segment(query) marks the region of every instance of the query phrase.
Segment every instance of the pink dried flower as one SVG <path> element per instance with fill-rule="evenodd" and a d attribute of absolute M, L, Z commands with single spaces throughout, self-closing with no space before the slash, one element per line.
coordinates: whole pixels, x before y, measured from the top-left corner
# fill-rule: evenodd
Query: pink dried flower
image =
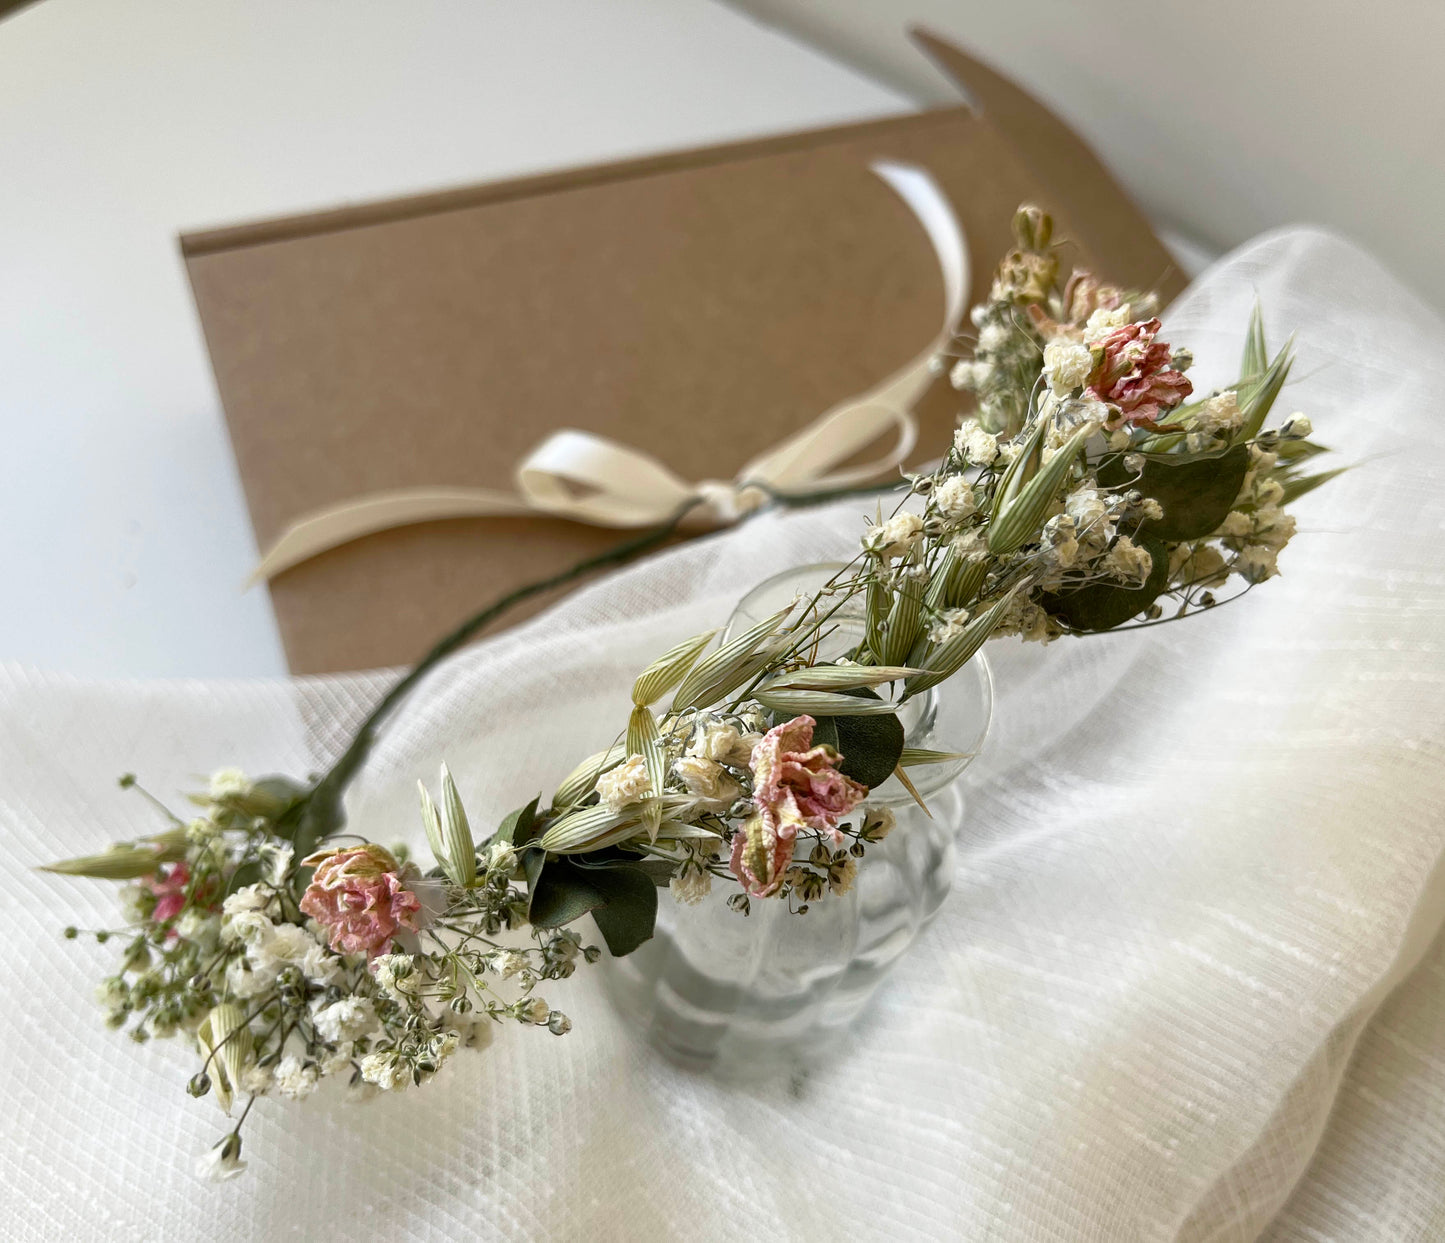
<path fill-rule="evenodd" d="M 1113 330 L 1095 343 L 1095 350 L 1101 353 L 1085 391 L 1110 405 L 1119 413 L 1110 420 L 1110 427 L 1125 424 L 1152 425 L 1163 412 L 1176 406 L 1192 392 L 1192 384 L 1184 374 L 1170 366 L 1171 348 L 1155 339 L 1162 324 L 1155 318 L 1147 321 L 1132 323 Z"/>
<path fill-rule="evenodd" d="M 421 902 L 400 878 L 401 866 L 385 848 L 369 843 L 358 847 L 320 852 L 307 858 L 302 865 L 315 867 L 313 878 L 299 904 L 301 910 L 327 928 L 332 949 L 342 953 L 366 953 L 369 959 L 387 950 L 400 929 L 417 930 Z"/>
<path fill-rule="evenodd" d="M 150 919 L 157 923 L 164 923 L 176 917 L 186 905 L 186 890 L 191 880 L 188 866 L 183 861 L 161 865 L 157 872 L 142 881 L 157 900 Z"/>
<path fill-rule="evenodd" d="M 816 721 L 805 714 L 772 729 L 755 745 L 750 759 L 754 778 L 753 797 L 757 810 L 734 838 L 730 868 L 743 886 L 753 896 L 766 896 L 775 891 L 792 856 L 794 840 L 799 827 L 807 827 L 828 835 L 836 846 L 841 840 L 836 824 L 867 796 L 867 788 L 837 771 L 841 756 L 829 746 L 811 746 Z"/>

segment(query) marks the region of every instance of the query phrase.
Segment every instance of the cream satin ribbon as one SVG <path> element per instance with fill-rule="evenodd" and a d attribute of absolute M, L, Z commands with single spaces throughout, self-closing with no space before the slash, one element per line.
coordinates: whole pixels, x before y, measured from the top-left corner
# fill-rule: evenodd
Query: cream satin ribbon
<path fill-rule="evenodd" d="M 584 431 L 569 429 L 550 434 L 517 468 L 515 493 L 481 488 L 426 487 L 381 491 L 314 511 L 293 523 L 261 558 L 251 581 L 269 579 L 319 554 L 375 532 L 438 519 L 491 516 L 548 515 L 605 527 L 632 528 L 662 524 L 689 504 L 688 526 L 726 526 L 766 502 L 768 492 L 820 492 L 862 484 L 905 462 L 917 439 L 917 426 L 911 409 L 932 381 L 936 356 L 952 339 L 965 307 L 969 282 L 967 251 L 959 222 L 942 190 L 926 170 L 883 160 L 870 166 L 916 215 L 934 247 L 945 285 L 945 315 L 941 331 L 914 360 L 872 389 L 835 406 L 798 433 L 746 464 L 731 482 L 711 480 L 689 483 L 648 453 Z M 852 468 L 832 469 L 892 431 L 892 448 L 876 459 Z"/>

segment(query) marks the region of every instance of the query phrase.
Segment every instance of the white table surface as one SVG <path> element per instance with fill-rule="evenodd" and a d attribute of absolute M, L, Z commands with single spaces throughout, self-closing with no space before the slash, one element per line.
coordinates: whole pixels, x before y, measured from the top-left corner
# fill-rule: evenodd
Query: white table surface
<path fill-rule="evenodd" d="M 240 590 L 256 549 L 175 237 L 186 230 L 658 151 L 909 111 L 913 103 L 710 0 L 610 0 L 605 4 L 502 0 L 271 0 L 197 4 L 189 0 L 47 0 L 0 23 L 0 583 L 0 659 L 86 675 L 253 675 L 285 672 L 266 592 Z"/>

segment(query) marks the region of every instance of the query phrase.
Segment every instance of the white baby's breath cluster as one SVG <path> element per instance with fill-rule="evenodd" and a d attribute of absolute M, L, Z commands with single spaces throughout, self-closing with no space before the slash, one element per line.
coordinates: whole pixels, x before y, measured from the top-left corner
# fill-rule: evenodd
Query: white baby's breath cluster
<path fill-rule="evenodd" d="M 277 822 L 298 792 L 280 783 L 253 783 L 233 769 L 215 775 L 206 794 L 193 798 L 203 814 L 163 835 L 82 862 L 147 873 L 123 890 L 130 927 L 92 934 L 101 942 L 122 941 L 120 969 L 96 990 L 110 1027 L 127 1030 L 134 1041 L 183 1035 L 196 1045 L 201 1065 L 188 1084 L 192 1096 L 213 1096 L 227 1113 L 260 1096 L 302 1101 L 332 1078 L 360 1096 L 426 1083 L 459 1048 L 485 1046 L 496 1023 L 507 1019 L 564 1033 L 571 1022 L 532 993 L 541 982 L 567 978 L 578 961 L 599 956 L 572 929 L 529 929 L 516 852 L 503 842 L 490 845 L 470 886 L 453 887 L 444 875 L 425 876 L 397 853 L 372 847 L 401 891 L 417 899 L 418 914 L 380 956 L 336 947 L 329 928 L 296 905 L 294 850 L 276 837 Z M 197 1165 L 203 1176 L 222 1180 L 244 1171 L 238 1123 Z"/>

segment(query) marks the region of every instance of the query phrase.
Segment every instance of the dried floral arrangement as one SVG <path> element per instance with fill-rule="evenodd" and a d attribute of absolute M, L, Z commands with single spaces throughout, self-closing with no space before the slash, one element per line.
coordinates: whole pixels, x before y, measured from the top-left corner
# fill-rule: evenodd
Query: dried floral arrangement
<path fill-rule="evenodd" d="M 479 838 L 444 767 L 437 798 L 421 788 L 421 813 L 434 863 L 428 868 L 378 844 L 341 842 L 342 794 L 391 710 L 425 672 L 519 598 L 655 547 L 675 522 L 499 602 L 446 638 L 384 699 L 331 770 L 307 782 L 218 772 L 188 818 L 169 813 L 165 831 L 49 870 L 123 881 L 124 927 L 85 934 L 122 945 L 117 968 L 98 989 L 109 1025 L 139 1041 L 181 1035 L 199 1050 L 188 1090 L 240 1115 L 200 1165 L 213 1178 L 241 1172 L 241 1124 L 259 1096 L 306 1097 L 326 1078 L 342 1077 L 361 1095 L 427 1083 L 459 1047 L 483 1045 L 502 1020 L 567 1032 L 571 1022 L 536 992 L 602 955 L 574 925 L 589 913 L 610 954 L 626 955 L 652 935 L 660 887 L 682 903 L 700 902 L 720 883 L 741 919 L 756 901 L 785 901 L 797 913 L 848 889 L 869 848 L 893 828 L 892 812 L 868 808 L 868 792 L 892 776 L 958 756 L 906 748 L 899 707 L 958 672 L 991 636 L 1016 635 L 1034 641 L 1170 622 L 1238 598 L 1277 573 L 1276 558 L 1295 530 L 1286 505 L 1339 472 L 1311 470 L 1321 449 L 1302 415 L 1265 427 L 1290 368 L 1289 346 L 1269 357 L 1258 311 L 1249 325 L 1238 382 L 1201 398 L 1192 393 L 1189 353 L 1162 342 L 1151 296 L 1106 285 L 1083 271 L 1062 279 L 1049 216 L 1023 207 L 1014 220 L 1017 248 L 1003 260 L 949 376 L 976 399 L 945 461 L 896 485 L 897 508 L 869 524 L 855 558 L 818 592 L 713 647 L 716 631 L 683 640 L 637 676 L 631 715 L 610 746 L 581 762 L 544 803 L 540 796 Z M 819 641 L 848 604 L 863 614 L 862 636 L 841 660 L 820 662 Z"/>

